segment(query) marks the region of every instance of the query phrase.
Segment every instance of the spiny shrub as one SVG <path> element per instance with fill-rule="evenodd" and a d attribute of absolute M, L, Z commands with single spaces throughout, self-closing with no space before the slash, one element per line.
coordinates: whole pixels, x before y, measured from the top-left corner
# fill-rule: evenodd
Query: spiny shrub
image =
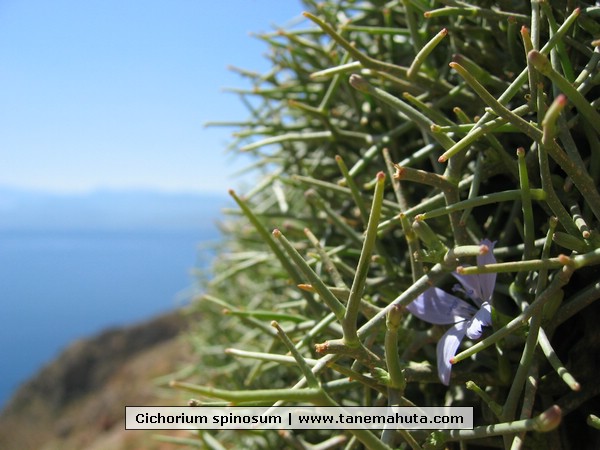
<path fill-rule="evenodd" d="M 230 192 L 237 206 L 223 225 L 226 240 L 215 259 L 214 278 L 194 307 L 203 313 L 194 338 L 198 352 L 198 371 L 171 385 L 194 393 L 196 404 L 257 404 L 476 406 L 474 430 L 399 431 L 321 430 L 273 432 L 196 432 L 197 443 L 212 448 L 370 448 L 599 448 L 600 340 L 599 314 L 600 206 L 599 22 L 600 8 L 587 1 L 462 1 L 446 0 L 338 1 L 306 2 L 303 20 L 295 26 L 259 36 L 270 48 L 271 71 L 261 74 L 238 70 L 253 88 L 237 91 L 250 110 L 247 122 L 220 124 L 236 126 L 234 150 L 252 155 L 259 182 L 245 193 Z"/>

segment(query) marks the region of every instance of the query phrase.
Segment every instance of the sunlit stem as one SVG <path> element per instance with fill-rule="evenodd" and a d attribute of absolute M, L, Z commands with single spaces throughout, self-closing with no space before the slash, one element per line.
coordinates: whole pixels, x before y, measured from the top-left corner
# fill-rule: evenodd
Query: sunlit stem
<path fill-rule="evenodd" d="M 333 27 L 316 16 L 308 12 L 304 12 L 303 15 L 315 23 L 338 44 L 343 48 L 355 59 L 359 62 L 361 66 L 386 74 L 393 75 L 402 79 L 406 79 L 407 72 L 407 68 L 375 59 L 361 52 L 337 32 Z M 433 92 L 446 91 L 451 89 L 448 83 L 442 80 L 432 80 L 424 76 L 417 76 L 414 82 Z"/>
<path fill-rule="evenodd" d="M 344 178 L 344 183 L 350 190 L 355 203 L 359 210 L 363 223 L 367 223 L 369 214 L 367 209 L 362 199 L 359 189 L 354 180 L 350 174 L 346 165 L 343 159 L 340 155 L 336 155 L 335 160 Z"/>
<path fill-rule="evenodd" d="M 392 107 L 407 117 L 421 128 L 421 130 L 429 135 L 439 142 L 446 149 L 452 147 L 455 143 L 450 137 L 445 134 L 433 133 L 430 128 L 435 124 L 427 117 L 415 108 L 382 89 L 373 86 L 361 76 L 357 74 L 350 75 L 349 81 L 352 87 L 363 93 L 371 95 Z"/>
<path fill-rule="evenodd" d="M 316 352 L 321 355 L 336 355 L 345 356 L 357 361 L 371 369 L 379 368 L 384 369 L 384 362 L 376 355 L 360 343 L 356 346 L 352 346 L 347 345 L 344 339 L 333 339 L 315 345 Z"/>
<path fill-rule="evenodd" d="M 284 249 L 297 266 L 309 280 L 313 287 L 315 288 L 319 295 L 340 321 L 345 313 L 346 309 L 343 305 L 328 288 L 321 279 L 306 262 L 304 259 L 283 235 L 278 229 L 273 231 L 273 235 L 282 245 Z"/>
<path fill-rule="evenodd" d="M 473 134 L 480 136 L 484 133 L 479 130 L 486 125 L 493 117 L 493 113 L 487 112 L 479 119 L 475 128 L 454 146 L 446 151 L 439 159 L 440 162 L 445 162 L 454 155 L 468 148 L 468 143 L 475 140 Z M 574 23 L 581 12 L 579 8 L 575 8 L 573 12 L 566 18 L 564 22 L 557 31 L 547 42 L 539 52 L 543 54 L 547 54 L 567 32 Z M 498 99 L 499 104 L 506 105 L 516 95 L 519 93 L 522 86 L 527 81 L 527 68 L 520 73 L 506 90 L 502 93 Z M 533 28 L 534 24 L 532 22 L 532 37 L 534 48 L 538 48 L 537 39 L 538 34 Z M 523 108 L 529 108 L 526 104 Z"/>
<path fill-rule="evenodd" d="M 545 269 L 555 269 L 573 263 L 572 259 L 563 255 L 555 258 L 529 260 L 527 261 L 517 261 L 464 267 L 460 265 L 457 269 L 457 273 L 464 275 L 468 275 L 488 273 L 499 273 L 510 272 L 531 271 Z"/>
<path fill-rule="evenodd" d="M 315 405 L 324 406 L 331 406 L 324 395 L 324 392 L 319 388 L 310 388 L 294 390 L 288 388 L 282 389 L 240 390 L 230 390 L 198 385 L 185 382 L 172 381 L 169 386 L 208 397 L 222 399 L 234 404 L 245 402 L 274 402 L 278 400 L 282 400 L 296 402 L 307 402 Z"/>
<path fill-rule="evenodd" d="M 320 384 L 317 378 L 312 372 L 309 364 L 300 353 L 288 336 L 275 320 L 270 323 L 276 330 L 278 335 L 288 350 L 292 355 L 306 380 L 309 388 L 319 388 Z"/>
<path fill-rule="evenodd" d="M 305 192 L 305 197 L 309 203 L 313 204 L 317 208 L 325 213 L 342 233 L 346 235 L 355 245 L 361 245 L 362 241 L 360 236 L 347 222 L 347 220 L 327 202 L 321 197 L 317 191 L 312 189 Z"/>
<path fill-rule="evenodd" d="M 344 342 L 351 347 L 360 346 L 360 341 L 357 335 L 357 324 L 361 301 L 375 243 L 377 235 L 377 227 L 380 219 L 384 188 L 385 178 L 385 174 L 381 171 L 378 175 L 378 182 L 376 186 L 373 200 L 361 253 L 357 267 L 355 277 L 352 284 L 345 314 L 342 322 L 342 326 L 344 331 Z"/>
<path fill-rule="evenodd" d="M 395 165 L 396 171 L 394 178 L 398 180 L 403 180 L 417 182 L 433 186 L 443 191 L 455 189 L 457 187 L 444 177 L 433 173 L 418 169 L 414 169 L 409 167 L 404 167 L 397 164 Z"/>
<path fill-rule="evenodd" d="M 421 43 L 422 39 L 421 35 L 419 31 L 417 22 L 416 17 L 420 13 L 414 6 L 410 0 L 402 0 L 403 5 L 405 9 L 405 15 L 409 32 L 410 34 L 412 44 L 416 52 L 418 52 L 422 45 Z"/>
<path fill-rule="evenodd" d="M 261 352 L 255 352 L 232 348 L 225 349 L 226 354 L 242 358 L 254 359 L 256 360 L 268 362 L 274 362 L 278 364 L 292 365 L 296 365 L 296 359 L 292 356 L 269 353 Z M 313 367 L 318 360 L 309 358 L 305 358 L 306 363 Z"/>
<path fill-rule="evenodd" d="M 421 48 L 415 57 L 407 72 L 407 76 L 409 79 L 413 79 L 429 54 L 433 51 L 438 44 L 445 38 L 448 33 L 447 29 L 444 28 L 439 32 L 428 42 Z"/>
<path fill-rule="evenodd" d="M 507 191 L 497 192 L 490 194 L 486 194 L 455 203 L 451 205 L 435 209 L 416 215 L 415 218 L 421 220 L 425 220 L 459 211 L 484 205 L 518 200 L 521 196 L 521 190 L 509 190 Z M 542 201 L 546 199 L 546 193 L 541 189 L 530 189 L 530 195 L 533 200 Z M 417 210 L 418 207 L 412 208 Z"/>
<path fill-rule="evenodd" d="M 572 84 L 552 68 L 550 61 L 541 53 L 534 50 L 528 53 L 528 59 L 535 67 L 538 71 L 550 79 L 565 95 L 577 108 L 580 113 L 585 117 L 590 125 L 600 134 L 600 115 L 589 102 Z"/>
<path fill-rule="evenodd" d="M 305 234 L 313 246 L 317 251 L 325 268 L 325 270 L 331 277 L 336 287 L 341 288 L 347 288 L 340 273 L 327 252 L 323 248 L 321 244 L 314 234 L 307 228 L 303 229 Z"/>
<path fill-rule="evenodd" d="M 413 301 L 422 293 L 427 289 L 433 286 L 438 282 L 456 267 L 456 260 L 449 260 L 434 265 L 429 272 L 421 277 L 395 299 L 361 327 L 358 331 L 358 336 L 362 337 L 367 335 L 374 331 L 386 317 L 391 308 L 396 307 L 405 307 Z"/>
<path fill-rule="evenodd" d="M 302 282 L 301 276 L 289 259 L 278 245 L 272 235 L 251 210 L 243 199 L 238 196 L 232 189 L 229 193 L 238 205 L 244 214 L 252 224 L 263 240 L 268 245 L 279 261 L 292 278 L 295 283 L 298 284 Z M 307 301 L 312 303 L 312 297 L 306 294 Z"/>
<path fill-rule="evenodd" d="M 269 137 L 240 148 L 240 151 L 247 152 L 264 146 L 288 142 L 305 142 L 329 140 L 333 140 L 333 135 L 331 131 L 316 131 L 318 132 L 302 133 L 295 133 L 291 132 L 286 134 L 282 134 L 277 136 Z"/>

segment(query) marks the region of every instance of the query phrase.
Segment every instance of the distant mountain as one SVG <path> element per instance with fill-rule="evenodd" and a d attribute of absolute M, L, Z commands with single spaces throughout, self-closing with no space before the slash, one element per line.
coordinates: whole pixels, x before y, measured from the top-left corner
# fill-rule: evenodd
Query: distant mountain
<path fill-rule="evenodd" d="M 220 210 L 229 204 L 228 196 L 209 193 L 177 193 L 143 190 L 102 190 L 81 194 L 63 194 L 16 189 L 0 186 L 0 230 L 94 230 L 179 230 L 212 228 L 220 216 Z"/>

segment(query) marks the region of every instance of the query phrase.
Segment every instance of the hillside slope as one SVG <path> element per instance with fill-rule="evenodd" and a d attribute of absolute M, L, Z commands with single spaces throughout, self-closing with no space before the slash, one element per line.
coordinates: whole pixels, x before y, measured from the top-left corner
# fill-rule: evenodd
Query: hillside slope
<path fill-rule="evenodd" d="M 0 448 L 5 450 L 98 449 L 104 448 L 119 449 L 170 449 L 172 445 L 160 443 L 152 438 L 153 432 L 124 431 L 124 406 L 129 405 L 157 405 L 174 404 L 172 391 L 162 397 L 161 390 L 157 388 L 157 378 L 183 367 L 190 352 L 182 335 L 185 329 L 186 318 L 179 312 L 172 312 L 143 323 L 124 328 L 113 329 L 91 338 L 75 342 L 56 359 L 45 367 L 17 391 L 0 416 Z"/>

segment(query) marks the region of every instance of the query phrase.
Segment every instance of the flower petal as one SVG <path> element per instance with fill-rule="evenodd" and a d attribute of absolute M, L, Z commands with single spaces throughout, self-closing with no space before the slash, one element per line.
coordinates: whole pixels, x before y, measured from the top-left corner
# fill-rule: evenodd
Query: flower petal
<path fill-rule="evenodd" d="M 478 274 L 481 288 L 482 301 L 490 301 L 495 287 L 497 273 L 491 273 L 487 274 Z M 480 266 L 491 264 L 495 264 L 497 261 L 493 253 L 493 251 L 496 241 L 493 242 L 487 239 L 483 239 L 479 244 L 488 246 L 489 251 L 486 254 L 477 256 L 477 265 Z"/>
<path fill-rule="evenodd" d="M 466 336 L 470 339 L 480 339 L 484 326 L 490 326 L 492 322 L 491 311 L 491 306 L 488 302 L 484 302 L 479 310 L 467 324 Z"/>
<path fill-rule="evenodd" d="M 490 301 L 495 287 L 497 273 L 467 275 L 463 275 L 452 272 L 452 274 L 461 284 L 466 294 L 477 304 L 481 306 L 482 302 Z M 488 246 L 489 250 L 485 255 L 477 255 L 477 265 L 480 266 L 496 263 L 496 259 L 493 254 L 493 249 L 496 243 L 484 238 L 479 244 Z"/>
<path fill-rule="evenodd" d="M 406 307 L 409 311 L 420 319 L 433 324 L 453 324 L 458 321 L 462 320 L 469 319 L 475 314 L 477 310 L 466 302 L 436 287 L 428 289 Z"/>
<path fill-rule="evenodd" d="M 457 323 L 444 334 L 436 346 L 438 375 L 442 383 L 445 385 L 449 384 L 452 367 L 450 361 L 456 354 L 458 348 L 466 332 L 466 322 L 462 321 Z"/>
<path fill-rule="evenodd" d="M 488 239 L 483 239 L 480 243 L 480 245 L 484 245 L 488 247 L 489 251 L 485 254 L 477 256 L 477 265 L 480 266 L 480 265 L 493 264 L 497 262 L 493 252 L 494 246 L 495 248 L 496 241 L 491 241 Z"/>

